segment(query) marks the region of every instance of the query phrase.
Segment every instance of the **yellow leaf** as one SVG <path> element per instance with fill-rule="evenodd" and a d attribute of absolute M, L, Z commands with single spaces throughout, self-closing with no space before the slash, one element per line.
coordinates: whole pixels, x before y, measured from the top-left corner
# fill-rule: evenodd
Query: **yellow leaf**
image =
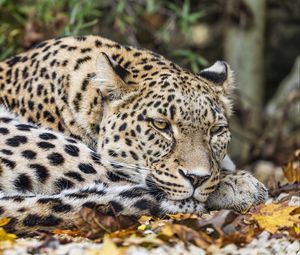
<path fill-rule="evenodd" d="M 8 241 L 13 242 L 18 237 L 14 234 L 8 233 L 1 227 L 6 225 L 12 220 L 9 218 L 1 218 L 0 221 L 0 242 L 4 241 Z"/>
<path fill-rule="evenodd" d="M 143 231 L 148 227 L 144 224 L 143 224 L 139 226 L 138 229 L 138 230 Z"/>
<path fill-rule="evenodd" d="M 110 238 L 107 234 L 106 236 L 105 234 L 103 244 L 101 248 L 96 250 L 93 250 L 89 251 L 89 254 L 92 255 L 123 255 L 125 251 L 124 249 L 120 248 L 118 248 L 115 244 Z"/>
<path fill-rule="evenodd" d="M 170 226 L 172 225 L 165 225 L 161 228 L 161 232 L 159 232 L 163 235 L 168 236 L 166 237 L 171 237 L 175 234 L 172 227 Z"/>
<path fill-rule="evenodd" d="M 161 229 L 159 235 L 164 239 L 166 239 L 162 237 L 166 237 L 169 239 L 176 237 L 186 243 L 192 243 L 197 246 L 199 247 L 206 248 L 211 244 L 211 238 L 206 234 L 202 232 L 198 232 L 186 226 L 178 224 L 165 224 Z"/>
<path fill-rule="evenodd" d="M 187 214 L 180 213 L 176 214 L 168 214 L 169 217 L 174 220 L 178 220 L 191 219 L 199 219 L 199 216 L 195 214 Z"/>
<path fill-rule="evenodd" d="M 0 221 L 0 227 L 2 227 L 8 224 L 11 220 L 10 218 L 1 218 Z"/>
<path fill-rule="evenodd" d="M 112 233 L 109 234 L 109 237 L 113 239 L 114 238 L 119 238 L 124 239 L 129 236 L 132 235 L 136 234 L 136 230 L 134 229 L 121 229 L 123 230 L 116 231 Z"/>
<path fill-rule="evenodd" d="M 163 241 L 157 238 L 158 237 L 154 234 L 150 234 L 143 237 L 134 236 L 130 236 L 125 242 L 126 245 L 131 245 L 154 246 L 158 246 L 163 244 Z"/>
<path fill-rule="evenodd" d="M 65 234 L 66 235 L 74 236 L 83 235 L 79 230 L 66 230 L 56 229 L 51 232 L 54 234 L 61 235 Z"/>
<path fill-rule="evenodd" d="M 3 228 L 0 228 L 0 239 L 1 243 L 3 241 L 16 241 L 14 240 L 18 237 L 14 234 L 11 234 L 6 232 Z"/>
<path fill-rule="evenodd" d="M 296 226 L 294 226 L 294 230 L 296 234 L 300 234 L 300 227 Z"/>
<path fill-rule="evenodd" d="M 278 231 L 278 229 L 283 228 L 288 228 L 293 227 L 293 225 L 299 221 L 299 213 L 298 213 L 291 215 L 291 212 L 297 208 L 299 207 L 295 206 L 287 206 L 282 204 L 278 204 L 272 203 L 273 204 L 263 205 L 259 207 L 257 212 L 252 213 L 252 219 L 254 219 L 262 229 L 264 229 L 273 234 L 274 233 Z"/>
<path fill-rule="evenodd" d="M 153 218 L 150 216 L 142 216 L 139 218 L 139 222 L 142 224 L 145 224 L 150 222 Z"/>

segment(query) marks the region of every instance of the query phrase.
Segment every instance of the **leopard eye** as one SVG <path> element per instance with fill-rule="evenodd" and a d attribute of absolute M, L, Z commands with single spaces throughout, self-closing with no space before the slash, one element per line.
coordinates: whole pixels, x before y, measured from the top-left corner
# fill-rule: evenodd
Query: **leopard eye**
<path fill-rule="evenodd" d="M 221 132 L 225 131 L 228 127 L 228 125 L 219 125 L 212 127 L 210 130 L 210 135 L 220 134 Z"/>
<path fill-rule="evenodd" d="M 167 122 L 163 120 L 159 119 L 152 119 L 151 122 L 153 126 L 157 129 L 161 131 L 166 131 L 170 130 L 170 124 Z"/>

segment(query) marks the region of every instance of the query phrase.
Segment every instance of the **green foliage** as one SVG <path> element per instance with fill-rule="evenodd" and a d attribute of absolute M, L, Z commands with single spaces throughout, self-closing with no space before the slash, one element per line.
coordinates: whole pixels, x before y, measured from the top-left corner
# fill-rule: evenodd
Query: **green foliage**
<path fill-rule="evenodd" d="M 194 71 L 207 64 L 203 57 L 195 51 L 195 47 L 191 48 L 189 42 L 191 38 L 193 26 L 199 22 L 204 17 L 205 11 L 200 10 L 196 3 L 191 4 L 190 0 L 179 0 L 175 1 L 159 0 L 102 0 L 100 1 L 88 0 L 0 0 L 0 61 L 12 55 L 16 54 L 29 48 L 35 44 L 43 40 L 59 36 L 69 35 L 92 34 L 102 35 L 127 44 L 134 44 L 138 46 L 144 45 L 148 48 L 153 49 L 171 58 L 179 55 L 183 60 L 181 64 L 185 64 Z"/>
<path fill-rule="evenodd" d="M 182 61 L 187 65 L 190 66 L 193 72 L 197 73 L 200 71 L 199 66 L 204 66 L 208 65 L 208 61 L 207 60 L 196 53 L 190 50 L 186 49 L 179 49 L 174 52 L 174 55 L 180 57 L 185 60 Z"/>
<path fill-rule="evenodd" d="M 191 13 L 191 9 L 190 2 L 191 1 L 187 0 L 185 1 L 184 1 L 182 6 L 179 6 L 171 2 L 169 5 L 170 9 L 173 10 L 176 16 L 180 27 L 183 32 L 189 34 L 187 35 L 191 36 L 191 29 L 192 25 L 196 22 L 202 17 L 203 17 L 204 13 L 203 11 L 199 11 L 197 12 Z"/>
<path fill-rule="evenodd" d="M 82 0 L 81 1 L 75 0 L 70 0 L 65 2 L 68 4 L 68 7 L 69 23 L 65 25 L 64 31 L 64 35 L 77 35 L 83 32 L 88 31 L 88 29 L 97 24 L 98 20 L 101 16 L 101 12 L 98 8 L 100 4 L 96 1 Z M 89 17 L 93 18 L 89 20 Z"/>

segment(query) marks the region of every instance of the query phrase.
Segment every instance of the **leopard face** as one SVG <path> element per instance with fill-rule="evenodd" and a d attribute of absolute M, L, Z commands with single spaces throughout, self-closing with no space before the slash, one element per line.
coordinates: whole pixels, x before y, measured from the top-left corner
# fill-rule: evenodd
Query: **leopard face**
<path fill-rule="evenodd" d="M 213 67 L 203 70 L 198 76 L 183 70 L 176 66 L 176 72 L 164 72 L 149 81 L 143 81 L 142 84 L 129 85 L 125 82 L 130 81 L 130 73 L 125 80 L 114 82 L 119 83 L 117 90 L 121 87 L 123 91 L 115 91 L 110 82 L 109 92 L 104 88 L 108 85 L 104 82 L 99 85 L 105 99 L 104 113 L 101 122 L 98 143 L 98 150 L 109 163 L 109 167 L 115 168 L 115 172 L 119 177 L 132 178 L 119 171 L 118 162 L 138 166 L 139 175 L 150 185 L 162 190 L 170 200 L 180 200 L 193 197 L 202 202 L 206 200 L 210 192 L 214 190 L 219 181 L 220 164 L 225 156 L 230 138 L 227 119 L 230 112 L 230 104 L 227 98 L 231 84 L 231 72 L 227 64 L 219 61 Z M 102 68 L 105 63 L 101 62 Z"/>

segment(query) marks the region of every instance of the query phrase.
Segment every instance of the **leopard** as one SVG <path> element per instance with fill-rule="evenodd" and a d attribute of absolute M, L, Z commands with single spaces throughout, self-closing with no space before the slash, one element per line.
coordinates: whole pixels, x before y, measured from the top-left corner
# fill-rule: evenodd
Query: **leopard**
<path fill-rule="evenodd" d="M 234 86 L 233 72 L 225 61 L 219 61 L 196 74 L 187 70 L 158 54 L 148 50 L 120 44 L 99 36 L 72 36 L 52 39 L 42 42 L 30 50 L 0 62 L 0 160 L 0 217 L 7 217 L 11 219 L 5 229 L 18 233 L 40 229 L 62 228 L 71 226 L 77 213 L 83 208 L 106 208 L 105 212 L 109 214 L 140 216 L 146 214 L 159 216 L 169 213 L 196 213 L 207 210 L 222 209 L 233 209 L 240 212 L 267 199 L 268 192 L 264 185 L 246 171 L 226 171 L 221 167 L 227 157 L 227 149 L 230 141 L 229 118 L 232 113 L 231 97 Z"/>

